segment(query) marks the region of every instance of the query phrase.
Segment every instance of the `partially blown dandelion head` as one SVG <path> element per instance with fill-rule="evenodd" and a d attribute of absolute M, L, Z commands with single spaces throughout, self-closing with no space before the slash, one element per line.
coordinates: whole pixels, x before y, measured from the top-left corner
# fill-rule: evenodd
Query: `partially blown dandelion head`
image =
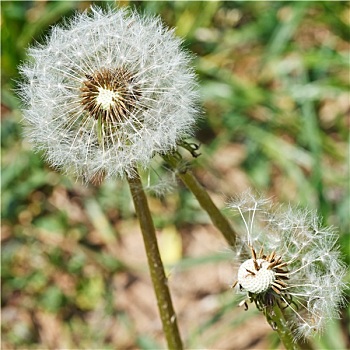
<path fill-rule="evenodd" d="M 236 281 L 233 286 L 248 297 L 240 303 L 247 305 L 247 301 L 254 302 L 259 309 L 265 311 L 276 303 L 285 308 L 286 315 L 292 330 L 296 338 L 309 336 L 317 331 L 321 331 L 327 320 L 337 317 L 339 308 L 343 301 L 343 291 L 345 287 L 343 280 L 346 270 L 340 259 L 340 254 L 337 248 L 337 236 L 333 230 L 328 228 L 322 228 L 319 220 L 315 213 L 289 207 L 273 207 L 269 200 L 258 199 L 248 192 L 237 199 L 232 201 L 229 206 L 241 215 L 244 228 L 237 247 L 237 256 L 238 270 Z"/>
<path fill-rule="evenodd" d="M 93 6 L 90 12 L 77 15 L 63 27 L 57 26 L 53 28 L 44 45 L 38 45 L 29 49 L 30 61 L 19 68 L 25 80 L 20 87 L 20 94 L 25 104 L 23 113 L 26 124 L 26 133 L 38 149 L 43 150 L 48 161 L 53 166 L 81 177 L 88 181 L 97 175 L 112 176 L 133 175 L 133 168 L 137 165 L 147 167 L 154 154 L 170 152 L 181 139 L 190 135 L 196 118 L 196 105 L 198 97 L 194 73 L 190 66 L 191 57 L 181 47 L 181 40 L 175 37 L 173 31 L 165 29 L 159 18 L 142 16 L 134 12 L 121 9 L 104 11 Z"/>

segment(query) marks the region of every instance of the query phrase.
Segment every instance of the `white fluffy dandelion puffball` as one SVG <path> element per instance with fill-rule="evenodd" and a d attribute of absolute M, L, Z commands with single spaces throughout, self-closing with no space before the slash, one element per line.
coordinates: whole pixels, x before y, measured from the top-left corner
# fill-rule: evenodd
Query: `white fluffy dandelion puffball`
<path fill-rule="evenodd" d="M 288 206 L 274 206 L 271 201 L 256 197 L 248 190 L 228 205 L 241 215 L 243 225 L 245 229 L 239 232 L 237 242 L 237 262 L 239 266 L 235 285 L 238 291 L 248 297 L 243 301 L 253 301 L 262 310 L 268 308 L 275 302 L 284 307 L 284 314 L 296 339 L 310 336 L 315 333 L 323 330 L 328 321 L 339 316 L 339 308 L 344 305 L 344 291 L 346 287 L 344 280 L 347 269 L 341 259 L 340 252 L 337 242 L 338 236 L 332 228 L 321 226 L 321 221 L 315 212 L 305 210 Z"/>
<path fill-rule="evenodd" d="M 54 26 L 44 45 L 38 45 L 29 49 L 30 61 L 19 68 L 25 80 L 20 87 L 20 94 L 25 104 L 23 113 L 26 124 L 26 134 L 37 149 L 43 150 L 47 161 L 54 167 L 73 174 L 87 181 L 102 173 L 105 177 L 132 175 L 136 164 L 146 168 L 155 154 L 168 152 L 175 148 L 178 141 L 191 135 L 197 114 L 196 105 L 198 97 L 195 75 L 189 64 L 191 56 L 181 48 L 181 40 L 175 37 L 173 31 L 165 29 L 159 18 L 142 16 L 134 12 L 122 9 L 109 9 L 104 11 L 93 6 L 90 13 L 77 14 L 65 27 Z"/>

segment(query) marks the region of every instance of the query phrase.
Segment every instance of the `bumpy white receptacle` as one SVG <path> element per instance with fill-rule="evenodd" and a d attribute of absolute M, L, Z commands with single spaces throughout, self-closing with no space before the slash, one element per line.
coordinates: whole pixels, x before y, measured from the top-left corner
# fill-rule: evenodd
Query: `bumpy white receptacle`
<path fill-rule="evenodd" d="M 252 293 L 261 293 L 269 289 L 271 285 L 275 280 L 275 272 L 266 268 L 271 264 L 263 259 L 257 259 L 257 263 L 259 270 L 256 269 L 253 259 L 249 259 L 244 262 L 240 267 L 238 271 L 238 282 L 241 287 L 248 291 Z"/>

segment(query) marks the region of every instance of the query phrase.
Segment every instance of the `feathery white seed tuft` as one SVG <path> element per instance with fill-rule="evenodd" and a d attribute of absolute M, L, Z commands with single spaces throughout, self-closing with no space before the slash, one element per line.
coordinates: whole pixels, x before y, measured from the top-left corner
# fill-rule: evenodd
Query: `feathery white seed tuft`
<path fill-rule="evenodd" d="M 145 16 L 125 9 L 101 9 L 93 5 L 90 12 L 79 13 L 63 27 L 57 26 L 53 28 L 44 45 L 36 45 L 28 50 L 30 60 L 19 68 L 25 81 L 20 84 L 19 93 L 24 103 L 23 116 L 26 123 L 25 132 L 37 149 L 43 151 L 48 162 L 53 166 L 88 181 L 98 176 L 109 177 L 131 175 L 136 164 L 146 168 L 155 154 L 168 152 L 174 149 L 180 140 L 191 135 L 197 115 L 198 92 L 194 71 L 190 66 L 191 56 L 183 50 L 181 40 L 175 37 L 174 32 L 165 28 L 158 17 Z"/>

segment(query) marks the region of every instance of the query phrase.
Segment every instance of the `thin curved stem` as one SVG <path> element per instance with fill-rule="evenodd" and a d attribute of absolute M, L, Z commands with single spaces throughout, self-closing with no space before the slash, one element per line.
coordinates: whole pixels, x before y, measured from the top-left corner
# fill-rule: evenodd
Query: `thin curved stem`
<path fill-rule="evenodd" d="M 128 177 L 128 181 L 134 204 L 136 213 L 139 220 L 140 226 L 142 233 L 150 271 L 151 277 L 155 292 L 158 306 L 165 335 L 169 349 L 182 350 L 183 346 L 177 324 L 176 315 L 174 311 L 168 286 L 168 282 L 166 278 L 162 261 L 160 255 L 155 232 L 155 229 L 149 208 L 146 196 L 144 192 L 140 177 L 136 169 L 134 177 Z"/>
<path fill-rule="evenodd" d="M 203 209 L 207 212 L 212 222 L 217 229 L 221 232 L 228 243 L 232 247 L 234 247 L 236 242 L 236 234 L 231 225 L 227 219 L 221 212 L 214 203 L 202 185 L 198 181 L 188 167 L 181 164 L 181 160 L 174 155 L 170 154 L 165 154 L 167 155 L 163 155 L 164 160 L 170 165 L 173 170 L 176 170 L 177 175 L 182 181 L 186 186 L 194 195 Z"/>

